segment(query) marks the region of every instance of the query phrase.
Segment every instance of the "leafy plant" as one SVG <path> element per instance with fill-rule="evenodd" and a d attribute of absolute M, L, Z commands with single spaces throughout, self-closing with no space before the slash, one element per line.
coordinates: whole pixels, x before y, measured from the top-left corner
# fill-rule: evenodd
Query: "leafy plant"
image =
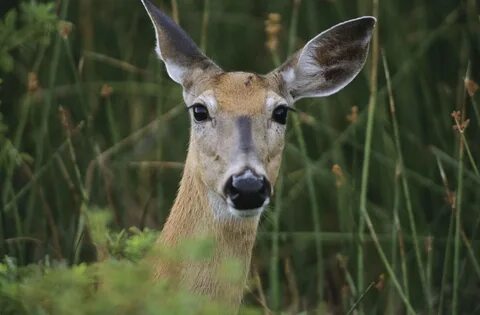
<path fill-rule="evenodd" d="M 18 268 L 10 261 L 0 265 L 0 307 L 2 314 L 49 314 L 53 315 L 70 314 L 88 315 L 129 314 L 225 314 L 225 307 L 209 301 L 207 297 L 195 296 L 172 285 L 166 280 L 156 282 L 152 280 L 151 267 L 145 263 L 133 263 L 126 260 L 109 260 L 91 265 L 82 264 L 70 267 L 61 264 L 52 266 L 47 266 L 38 264 L 28 267 Z"/>
<path fill-rule="evenodd" d="M 14 58 L 12 54 L 14 50 L 25 45 L 33 47 L 38 44 L 43 45 L 48 45 L 50 41 L 50 34 L 55 31 L 58 19 L 54 11 L 54 2 L 42 3 L 33 2 L 22 2 L 20 5 L 20 10 L 13 9 L 7 12 L 2 20 L 0 20 L 0 72 L 9 72 L 13 70 L 14 64 Z"/>
<path fill-rule="evenodd" d="M 13 257 L 5 257 L 0 266 L 0 310 L 2 315 L 35 315 L 48 314 L 52 315 L 75 314 L 82 315 L 137 314 L 142 315 L 157 314 L 228 314 L 228 307 L 211 301 L 208 297 L 192 294 L 166 279 L 153 281 L 153 270 L 149 259 L 144 259 L 158 235 L 150 230 L 141 231 L 135 228 L 115 234 L 106 227 L 109 222 L 108 212 L 99 209 L 89 210 L 89 222 L 90 232 L 97 249 L 107 245 L 110 250 L 108 257 L 97 263 L 88 265 L 84 263 L 78 265 L 68 266 L 63 262 L 50 261 L 47 256 L 43 261 L 24 267 L 18 267 Z M 212 248 L 209 240 L 192 240 L 181 244 L 176 248 L 162 249 L 151 254 L 161 256 L 175 263 L 185 259 L 198 260 L 207 258 L 213 252 L 207 248 Z M 225 265 L 225 281 L 229 281 L 236 273 L 237 266 L 232 262 Z M 259 314 L 254 308 L 245 308 L 240 314 Z"/>

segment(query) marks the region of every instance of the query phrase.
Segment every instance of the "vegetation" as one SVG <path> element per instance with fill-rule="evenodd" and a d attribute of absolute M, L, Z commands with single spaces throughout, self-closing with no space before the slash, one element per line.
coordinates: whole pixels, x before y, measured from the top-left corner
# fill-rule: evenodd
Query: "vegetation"
<path fill-rule="evenodd" d="M 291 117 L 283 165 L 273 204 L 262 220 L 253 259 L 251 276 L 245 299 L 245 312 L 300 314 L 312 313 L 357 314 L 479 314 L 480 278 L 480 172 L 480 114 L 478 86 L 480 67 L 480 10 L 475 0 L 416 1 L 342 0 L 329 1 L 297 0 L 265 1 L 167 0 L 155 2 L 178 21 L 208 55 L 226 69 L 268 72 L 317 33 L 341 21 L 362 15 L 378 16 L 377 32 L 365 70 L 344 91 L 325 99 L 306 99 L 297 103 L 298 112 Z M 0 200 L 0 314 L 222 314 L 222 307 L 173 288 L 167 281 L 151 283 L 148 264 L 143 260 L 168 214 L 180 179 L 189 133 L 180 87 L 171 81 L 153 52 L 154 32 L 139 1 L 55 1 L 25 0 L 0 3 Z M 201 260 L 212 245 L 206 240 L 173 250 L 172 258 L 197 253 Z"/>

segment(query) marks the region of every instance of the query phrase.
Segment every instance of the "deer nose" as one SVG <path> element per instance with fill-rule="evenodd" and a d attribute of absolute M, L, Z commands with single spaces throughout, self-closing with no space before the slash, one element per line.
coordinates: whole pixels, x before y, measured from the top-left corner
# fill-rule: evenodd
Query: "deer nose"
<path fill-rule="evenodd" d="M 264 206 L 266 200 L 270 197 L 271 189 L 269 181 L 263 176 L 256 175 L 251 169 L 247 169 L 240 173 L 232 176 L 227 181 L 224 191 L 226 196 L 232 204 L 235 209 L 240 210 L 247 210 L 256 209 Z"/>

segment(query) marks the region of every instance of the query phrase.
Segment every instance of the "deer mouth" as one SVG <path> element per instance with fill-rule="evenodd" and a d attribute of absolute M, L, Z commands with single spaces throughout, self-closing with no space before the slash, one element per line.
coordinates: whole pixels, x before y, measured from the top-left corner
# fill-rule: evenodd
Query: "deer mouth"
<path fill-rule="evenodd" d="M 229 205 L 229 212 L 234 216 L 243 219 L 252 218 L 260 216 L 264 209 L 264 207 L 256 208 L 257 209 L 242 210 L 238 210 L 230 206 L 230 203 Z"/>

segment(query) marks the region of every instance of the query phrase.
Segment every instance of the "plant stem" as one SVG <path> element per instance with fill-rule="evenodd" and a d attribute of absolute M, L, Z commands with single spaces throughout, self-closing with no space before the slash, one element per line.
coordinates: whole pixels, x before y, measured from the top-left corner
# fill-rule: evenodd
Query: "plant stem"
<path fill-rule="evenodd" d="M 406 176 L 404 174 L 404 166 L 402 150 L 400 140 L 400 136 L 398 124 L 396 117 L 396 111 L 388 66 L 388 64 L 385 55 L 382 56 L 384 67 L 387 84 L 387 88 L 389 96 L 390 108 L 394 134 L 395 145 L 398 157 L 398 163 L 399 173 L 406 202 L 406 206 L 413 240 L 413 244 L 420 278 L 427 303 L 429 313 L 431 313 L 433 309 L 432 301 L 428 291 L 425 277 L 423 263 L 420 250 L 413 211 L 411 199 L 409 191 L 410 190 Z"/>
<path fill-rule="evenodd" d="M 298 142 L 300 151 L 305 164 L 306 181 L 309 198 L 309 201 L 312 212 L 313 223 L 315 235 L 319 235 L 321 232 L 321 225 L 318 202 L 314 184 L 312 168 L 311 162 L 308 157 L 305 141 L 299 117 L 295 114 L 292 118 L 294 127 L 294 132 Z M 317 294 L 319 301 L 323 301 L 323 257 L 321 240 L 316 237 L 315 240 L 315 245 L 317 260 L 316 268 L 317 270 Z M 295 42 L 298 20 L 298 14 L 301 2 L 301 0 L 294 0 L 293 3 L 292 17 L 289 31 L 288 54 L 292 54 L 295 46 Z"/>
<path fill-rule="evenodd" d="M 201 50 L 205 53 L 207 52 L 208 30 L 209 18 L 210 14 L 209 9 L 210 11 L 210 0 L 204 0 L 204 6 L 202 22 L 201 43 L 200 48 L 201 46 Z"/>
<path fill-rule="evenodd" d="M 271 309 L 276 312 L 278 312 L 280 308 L 280 282 L 279 265 L 280 261 L 279 252 L 279 239 L 280 221 L 280 217 L 282 210 L 283 203 L 282 202 L 284 186 L 284 181 L 282 169 L 278 178 L 275 199 L 275 207 L 273 215 L 273 226 L 271 246 L 272 246 L 272 252 L 270 262 L 270 286 L 271 294 L 270 298 L 271 302 Z"/>
<path fill-rule="evenodd" d="M 464 161 L 465 139 L 462 135 L 464 131 L 463 127 L 456 129 L 459 134 L 458 141 L 459 142 L 458 155 L 457 185 L 455 200 L 455 210 L 452 214 L 455 219 L 454 249 L 453 266 L 453 286 L 452 309 L 452 314 L 454 315 L 458 314 L 458 303 L 460 268 L 460 254 L 461 220 L 462 202 L 463 194 L 463 175 Z M 461 122 L 465 121 L 465 106 L 466 92 L 464 88 L 463 93 L 463 99 L 461 111 Z M 459 125 L 456 119 L 457 127 Z"/>
<path fill-rule="evenodd" d="M 373 129 L 377 99 L 377 88 L 378 66 L 379 54 L 378 31 L 378 24 L 373 32 L 372 47 L 372 57 L 370 79 L 370 96 L 368 106 L 368 111 L 366 137 L 365 141 L 363 162 L 361 180 L 361 187 L 359 203 L 360 208 L 358 228 L 358 234 L 359 238 L 357 254 L 357 284 L 359 293 L 365 289 L 364 271 L 364 240 L 363 235 L 365 228 L 365 215 L 367 212 L 367 198 L 370 158 L 373 135 Z M 373 16 L 378 16 L 379 4 L 379 0 L 373 0 Z M 359 306 L 359 314 L 363 314 L 363 308 L 361 304 Z"/>

